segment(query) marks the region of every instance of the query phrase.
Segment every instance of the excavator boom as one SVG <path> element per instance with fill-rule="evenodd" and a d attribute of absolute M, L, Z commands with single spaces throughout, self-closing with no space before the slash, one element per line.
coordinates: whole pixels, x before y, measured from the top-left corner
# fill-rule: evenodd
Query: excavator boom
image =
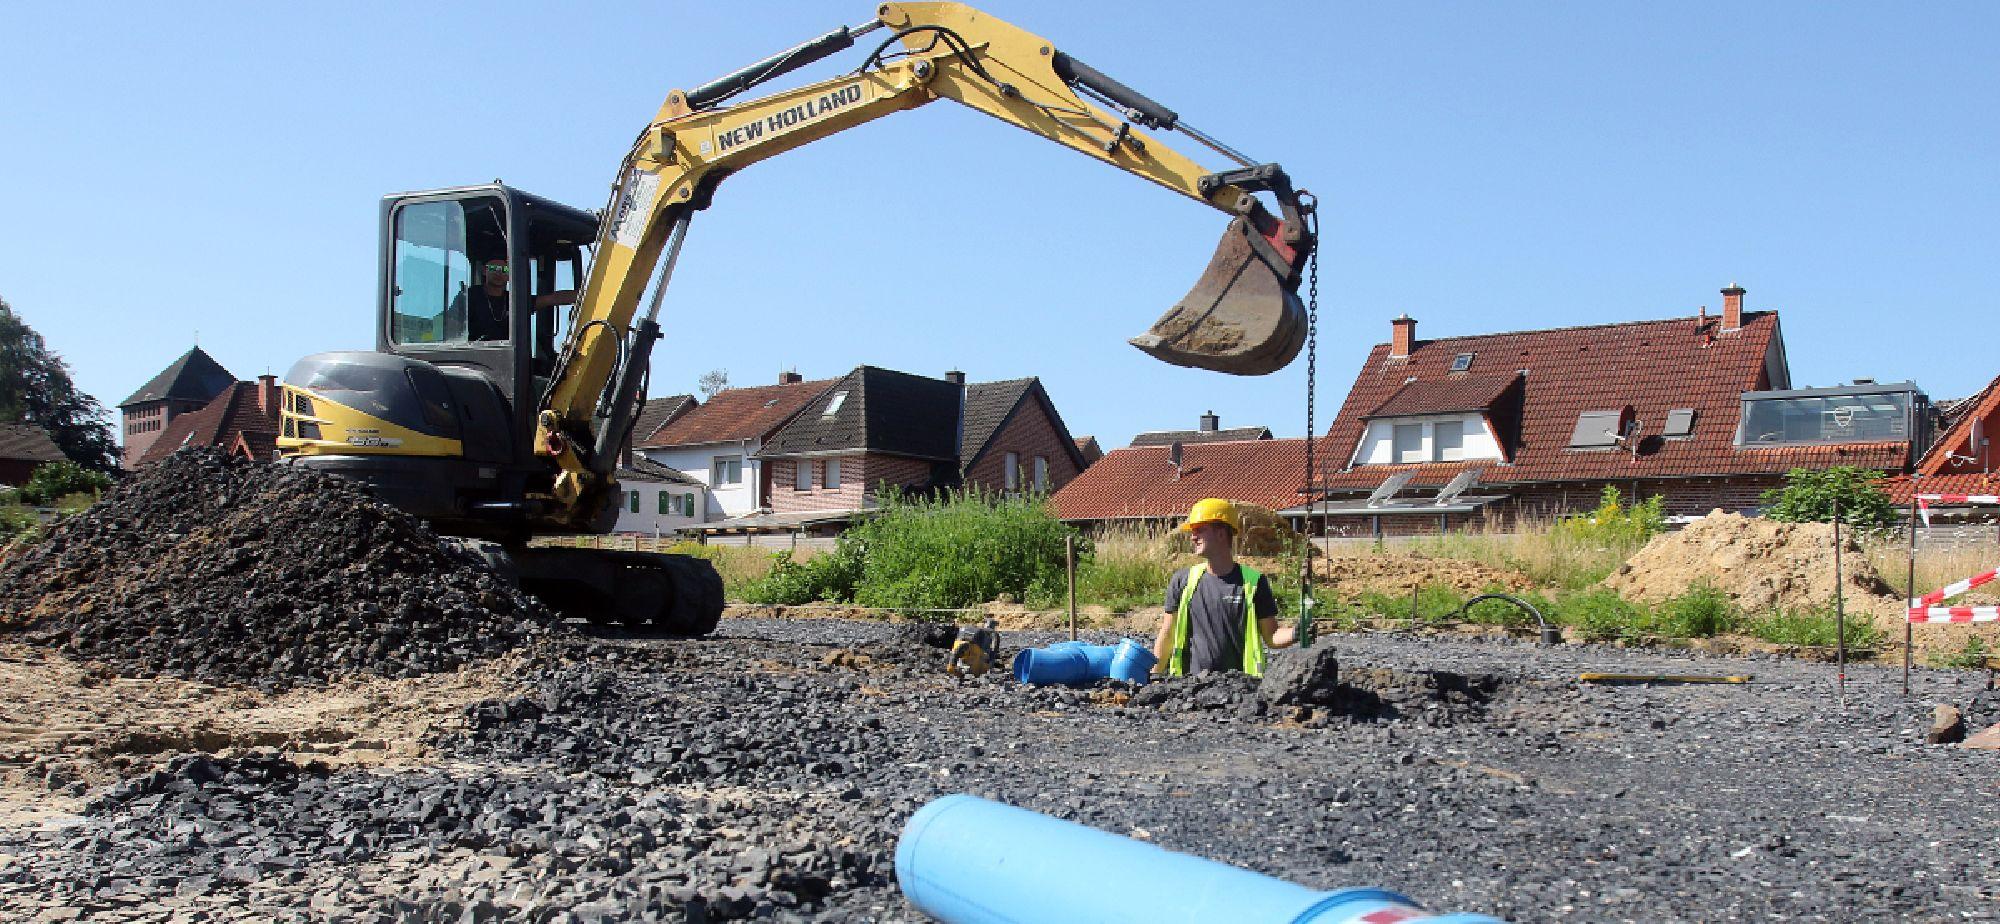
<path fill-rule="evenodd" d="M 1290 363 L 1306 337 L 1306 314 L 1295 292 L 1316 243 L 1305 216 L 1310 210 L 1278 165 L 1257 163 L 1187 125 L 1178 114 L 1059 50 L 1048 41 L 970 7 L 950 2 L 889 2 L 864 27 L 838 29 L 691 91 L 674 91 L 622 161 L 592 264 L 538 420 L 537 451 L 559 463 L 555 499 L 570 505 L 610 473 L 605 432 L 623 433 L 638 380 L 618 357 L 640 355 L 622 342 L 659 336 L 652 320 L 667 279 L 661 274 L 648 315 L 638 319 L 639 302 L 670 242 L 685 234 L 691 213 L 708 207 L 718 182 L 737 170 L 879 117 L 941 99 L 953 100 L 1222 211 L 1233 218 L 1214 257 L 1189 294 L 1132 344 L 1166 362 L 1236 374 L 1268 374 Z M 722 104 L 751 88 L 853 45 L 857 37 L 879 30 L 890 33 L 855 72 L 730 106 Z M 1179 131 L 1239 165 L 1223 172 L 1209 171 L 1160 140 L 1153 132 Z M 1268 193 L 1280 208 L 1275 216 L 1255 196 Z"/>

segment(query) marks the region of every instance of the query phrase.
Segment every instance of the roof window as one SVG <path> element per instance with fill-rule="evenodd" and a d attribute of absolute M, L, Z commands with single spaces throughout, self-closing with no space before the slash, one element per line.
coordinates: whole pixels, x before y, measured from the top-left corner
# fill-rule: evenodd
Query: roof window
<path fill-rule="evenodd" d="M 1470 352 L 1457 354 L 1454 358 L 1450 367 L 1450 372 L 1463 372 L 1468 370 L 1471 364 L 1475 354 Z"/>
<path fill-rule="evenodd" d="M 1626 427 L 1631 415 L 1630 407 L 1620 410 L 1585 411 L 1580 414 L 1570 442 L 1570 448 L 1615 448 L 1626 434 Z"/>
<path fill-rule="evenodd" d="M 1668 439 L 1687 438 L 1691 437 L 1695 413 L 1695 409 L 1683 408 L 1669 411 L 1663 427 L 1662 437 Z"/>
<path fill-rule="evenodd" d="M 821 416 L 827 418 L 835 416 L 843 404 L 848 395 L 848 391 L 842 390 L 834 393 Z"/>

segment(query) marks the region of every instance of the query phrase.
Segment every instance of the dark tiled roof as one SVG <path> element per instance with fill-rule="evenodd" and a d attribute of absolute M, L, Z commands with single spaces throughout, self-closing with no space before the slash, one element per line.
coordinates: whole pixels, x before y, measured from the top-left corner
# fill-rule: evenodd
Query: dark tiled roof
<path fill-rule="evenodd" d="M 736 388 L 723 391 L 662 427 L 649 440 L 634 440 L 639 448 L 655 448 L 764 438 L 785 423 L 805 405 L 824 391 L 835 380 L 816 380 L 789 384 Z"/>
<path fill-rule="evenodd" d="M 971 384 L 967 389 L 965 419 L 959 466 L 962 471 L 970 469 L 991 447 L 994 437 L 1003 430 L 1022 408 L 1032 403 L 1041 407 L 1059 438 L 1071 449 L 1072 460 L 1079 470 L 1087 466 L 1091 460 L 1070 436 L 1066 426 L 1038 377 Z"/>
<path fill-rule="evenodd" d="M 1183 516 L 1196 501 L 1214 496 L 1280 510 L 1304 502 L 1305 439 L 1286 439 L 1186 444 L 1178 473 L 1170 460 L 1168 446 L 1130 447 L 1109 452 L 1057 492 L 1050 501 L 1058 516 L 1066 519 L 1166 518 Z"/>
<path fill-rule="evenodd" d="M 51 462 L 64 460 L 65 456 L 46 431 L 39 427 L 27 424 L 0 424 L 0 459 L 15 461 Z"/>
<path fill-rule="evenodd" d="M 171 398 L 206 402 L 211 400 L 238 381 L 236 377 L 198 347 L 193 347 L 117 406 L 121 408 L 135 404 Z"/>
<path fill-rule="evenodd" d="M 630 440 L 635 445 L 643 445 L 668 423 L 698 405 L 692 395 L 675 395 L 649 400 L 643 403 L 635 420 Z"/>
<path fill-rule="evenodd" d="M 1741 392 L 1771 388 L 1765 361 L 1779 336 L 1776 312 L 1745 312 L 1741 330 L 1724 332 L 1712 316 L 1417 341 L 1408 358 L 1391 360 L 1387 343 L 1374 346 L 1327 435 L 1337 465 L 1352 459 L 1370 413 L 1388 403 L 1413 376 L 1420 382 L 1447 382 L 1455 355 L 1472 352 L 1491 375 L 1525 370 L 1518 421 L 1497 421 L 1511 461 L 1499 465 L 1490 460 L 1412 465 L 1365 465 L 1332 474 L 1327 485 L 1337 491 L 1370 491 L 1390 474 L 1415 468 L 1414 486 L 1437 486 L 1467 468 L 1484 467 L 1483 484 L 1781 473 L 1795 467 L 1820 467 L 1837 464 L 1896 470 L 1906 464 L 1907 446 L 1901 443 L 1867 443 L 1739 449 L 1733 444 L 1741 411 Z M 1580 451 L 1567 448 L 1581 412 L 1622 408 L 1631 405 L 1641 426 L 1639 453 L 1617 450 Z M 1667 413 L 1683 407 L 1696 411 L 1691 439 L 1659 439 Z"/>
<path fill-rule="evenodd" d="M 275 406 L 267 413 L 258 404 L 259 382 L 238 382 L 198 410 L 176 416 L 170 421 L 140 459 L 138 465 L 155 462 L 186 446 L 208 446 L 228 450 L 241 438 L 254 453 L 262 446 L 264 453 L 260 458 L 268 459 L 270 450 L 276 447 L 277 413 Z"/>
<path fill-rule="evenodd" d="M 701 486 L 702 482 L 676 469 L 641 456 L 635 456 L 630 466 L 623 466 L 616 470 L 616 477 L 622 481 L 642 481 Z"/>
<path fill-rule="evenodd" d="M 1094 436 L 1087 435 L 1075 437 L 1075 444 L 1086 465 L 1092 464 L 1104 457 L 1104 451 Z"/>
<path fill-rule="evenodd" d="M 1141 433 L 1133 438 L 1130 447 L 1159 446 L 1168 446 L 1177 441 L 1184 444 L 1272 439 L 1272 432 L 1266 427 L 1255 426 L 1221 429 L 1211 431 L 1197 430 L 1150 431 Z"/>
<path fill-rule="evenodd" d="M 766 458 L 848 450 L 865 450 L 941 462 L 955 461 L 960 387 L 952 382 L 863 365 L 824 389 L 768 439 L 760 455 Z"/>
<path fill-rule="evenodd" d="M 1399 388 L 1368 416 L 1384 417 L 1481 411 L 1491 408 L 1507 390 L 1522 379 L 1518 374 L 1473 376 L 1460 374 L 1441 379 L 1411 381 Z"/>

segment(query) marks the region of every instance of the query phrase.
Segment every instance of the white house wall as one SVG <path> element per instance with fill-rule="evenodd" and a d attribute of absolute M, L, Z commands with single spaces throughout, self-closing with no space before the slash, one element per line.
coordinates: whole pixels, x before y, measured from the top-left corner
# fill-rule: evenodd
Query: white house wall
<path fill-rule="evenodd" d="M 1461 414 L 1376 419 L 1368 421 L 1368 428 L 1357 448 L 1354 464 L 1395 464 L 1393 433 L 1395 424 L 1419 424 L 1423 428 L 1422 447 L 1424 461 L 1498 460 L 1504 457 L 1491 429 L 1481 414 Z M 1462 424 L 1463 440 L 1461 453 L 1449 459 L 1435 459 L 1435 427 L 1438 422 L 1458 421 Z"/>
<path fill-rule="evenodd" d="M 706 487 L 699 485 L 620 479 L 621 496 L 618 516 L 613 532 L 647 535 L 666 535 L 702 522 L 700 518 Z M 682 496 L 693 496 L 695 515 L 689 516 L 678 513 L 660 514 L 659 495 L 664 492 L 670 496 L 669 510 L 679 510 Z M 640 495 L 638 512 L 632 512 L 630 496 L 635 491 Z"/>
<path fill-rule="evenodd" d="M 711 522 L 757 512 L 760 499 L 758 495 L 762 463 L 753 456 L 761 447 L 761 440 L 640 450 L 646 458 L 675 469 L 701 482 L 705 489 L 702 503 L 698 504 L 697 513 L 702 522 Z M 719 488 L 712 484 L 714 462 L 718 457 L 743 457 L 741 484 Z"/>

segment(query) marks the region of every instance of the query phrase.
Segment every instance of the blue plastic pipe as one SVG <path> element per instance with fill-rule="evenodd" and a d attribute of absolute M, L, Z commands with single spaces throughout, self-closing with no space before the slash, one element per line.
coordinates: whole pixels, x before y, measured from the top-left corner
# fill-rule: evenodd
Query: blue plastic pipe
<path fill-rule="evenodd" d="M 895 863 L 899 884 L 907 899 L 920 910 L 946 924 L 1061 924 L 1068 921 L 1101 924 L 1158 924 L 1165 922 L 1256 924 L 1356 924 L 1363 921 L 1426 921 L 1435 924 L 1501 924 L 1496 918 L 1473 914 L 1428 915 L 1404 895 L 1369 887 L 1321 891 L 992 801 L 958 793 L 932 801 L 907 820 L 897 847 Z"/>
<path fill-rule="evenodd" d="M 1137 684 L 1145 683 L 1156 660 L 1150 650 L 1131 639 L 1125 639 L 1114 645 L 1093 645 L 1071 641 L 1037 649 L 1025 649 L 1014 655 L 1013 668 L 1017 681 L 1026 684 L 1086 685 L 1097 680 L 1109 678 Z"/>

